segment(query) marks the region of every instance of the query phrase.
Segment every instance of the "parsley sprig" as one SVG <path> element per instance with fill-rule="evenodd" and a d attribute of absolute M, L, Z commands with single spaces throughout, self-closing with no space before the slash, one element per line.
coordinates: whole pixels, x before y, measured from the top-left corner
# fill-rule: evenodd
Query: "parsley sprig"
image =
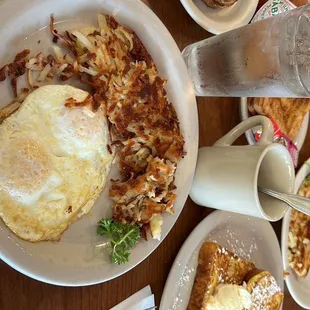
<path fill-rule="evenodd" d="M 137 242 L 140 238 L 140 231 L 138 225 L 124 224 L 114 221 L 111 219 L 101 219 L 98 224 L 97 234 L 102 236 L 105 235 L 110 238 L 111 242 L 111 247 L 112 249 L 110 255 L 112 262 L 119 265 L 125 263 L 129 261 L 130 251 L 131 248 L 136 245 Z"/>

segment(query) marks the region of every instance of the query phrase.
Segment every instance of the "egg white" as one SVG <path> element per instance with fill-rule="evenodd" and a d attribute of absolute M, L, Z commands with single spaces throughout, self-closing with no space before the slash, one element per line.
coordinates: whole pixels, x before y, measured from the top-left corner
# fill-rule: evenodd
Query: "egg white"
<path fill-rule="evenodd" d="M 79 102 L 85 99 L 89 93 L 67 85 L 49 85 L 41 87 L 29 94 L 17 112 L 6 119 L 0 126 L 0 216 L 8 227 L 21 238 L 35 242 L 45 240 L 58 240 L 71 223 L 84 214 L 88 213 L 104 187 L 110 170 L 113 158 L 106 147 L 109 142 L 107 121 L 102 109 L 94 113 L 89 106 L 78 108 L 68 108 L 64 106 L 66 99 L 72 97 Z"/>

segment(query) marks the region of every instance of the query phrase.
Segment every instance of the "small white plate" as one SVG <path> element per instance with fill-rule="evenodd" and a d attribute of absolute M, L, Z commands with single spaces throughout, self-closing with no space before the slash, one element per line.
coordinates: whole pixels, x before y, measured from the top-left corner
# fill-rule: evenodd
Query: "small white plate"
<path fill-rule="evenodd" d="M 191 17 L 203 28 L 211 33 L 215 34 L 219 34 L 248 24 L 254 15 L 258 4 L 258 0 L 239 0 L 233 5 L 231 7 L 219 9 L 214 9 L 209 7 L 201 0 L 180 0 L 182 4 Z"/>
<path fill-rule="evenodd" d="M 301 278 L 297 276 L 289 266 L 287 258 L 288 240 L 288 236 L 290 220 L 291 213 L 290 209 L 286 214 L 283 219 L 282 228 L 282 238 L 281 242 L 282 252 L 282 259 L 284 268 L 290 273 L 286 278 L 286 283 L 289 291 L 292 296 L 297 303 L 303 308 L 310 309 L 310 271 L 305 278 Z M 295 193 L 297 193 L 300 187 L 306 176 L 310 174 L 310 159 L 308 159 L 306 163 L 302 166 L 296 176 L 295 183 Z"/>
<path fill-rule="evenodd" d="M 195 276 L 198 259 L 199 250 L 205 240 L 214 241 L 223 246 L 233 251 L 240 257 L 251 261 L 255 263 L 257 267 L 270 271 L 275 278 L 279 286 L 283 291 L 283 271 L 280 247 L 275 233 L 270 223 L 264 220 L 256 218 L 223 211 L 214 211 L 197 226 L 186 240 L 178 254 L 170 271 L 164 290 L 160 306 L 160 309 L 171 310 L 183 310 L 187 309 Z"/>
<path fill-rule="evenodd" d="M 300 129 L 295 138 L 293 141 L 296 146 L 300 151 L 303 145 L 307 134 L 309 122 L 309 114 L 308 112 L 304 118 L 304 119 Z M 247 99 L 246 97 L 242 97 L 241 99 L 240 97 L 240 103 L 239 107 L 240 115 L 241 120 L 243 121 L 250 117 L 248 109 Z M 245 134 L 247 140 L 250 145 L 252 145 L 256 144 L 256 141 L 254 135 L 254 130 L 252 129 L 248 130 Z"/>
<path fill-rule="evenodd" d="M 51 43 L 51 37 L 48 27 L 50 14 L 54 13 L 58 23 L 57 28 L 71 29 L 78 28 L 87 24 L 96 25 L 96 13 L 101 12 L 111 14 L 122 24 L 127 26 L 134 30 L 140 38 L 153 58 L 161 75 L 167 78 L 168 82 L 166 88 L 168 96 L 175 108 L 180 122 L 181 131 L 184 137 L 187 155 L 180 161 L 176 175 L 177 196 L 174 215 L 164 214 L 164 221 L 162 229 L 162 240 L 166 237 L 181 212 L 188 195 L 192 181 L 196 163 L 198 147 L 198 117 L 195 96 L 185 63 L 179 50 L 170 33 L 159 19 L 141 0 L 78 0 L 31 0 L 12 0 L 1 3 L 0 9 L 0 63 L 4 64 L 22 50 L 21 46 L 29 48 L 33 54 L 42 50 L 48 53 Z M 111 206 L 112 202 L 108 196 L 109 183 L 98 199 L 89 215 L 83 217 L 70 226 L 63 236 L 60 242 L 48 242 L 32 243 L 21 240 L 10 231 L 0 219 L 0 258 L 12 267 L 28 276 L 44 282 L 66 286 L 80 286 L 94 284 L 110 280 L 132 269 L 152 253 L 160 243 L 156 240 L 140 241 L 132 251 L 129 263 L 118 266 L 111 263 L 106 251 L 96 246 L 102 244 L 106 239 L 96 235 L 97 222 L 103 217 L 110 217 L 112 212 Z M 7 83 L 3 82 L 0 86 L 1 101 L 0 109 L 11 101 L 11 89 Z"/>

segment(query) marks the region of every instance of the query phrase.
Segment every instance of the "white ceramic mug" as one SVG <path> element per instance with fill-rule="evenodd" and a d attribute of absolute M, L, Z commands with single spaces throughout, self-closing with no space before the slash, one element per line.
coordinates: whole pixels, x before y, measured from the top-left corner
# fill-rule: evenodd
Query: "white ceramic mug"
<path fill-rule="evenodd" d="M 288 208 L 286 204 L 276 199 L 260 193 L 258 193 L 258 186 L 267 188 L 285 193 L 293 193 L 294 189 L 295 171 L 291 157 L 287 149 L 280 144 L 272 143 L 274 132 L 273 125 L 267 117 L 261 116 L 254 116 L 246 120 L 238 125 L 218 141 L 211 147 L 204 147 L 199 150 L 197 165 L 190 196 L 194 202 L 200 205 L 212 208 L 230 211 L 266 219 L 270 221 L 277 221 L 283 217 Z M 235 140 L 246 131 L 258 125 L 263 126 L 263 133 L 258 143 L 252 146 L 232 146 Z"/>

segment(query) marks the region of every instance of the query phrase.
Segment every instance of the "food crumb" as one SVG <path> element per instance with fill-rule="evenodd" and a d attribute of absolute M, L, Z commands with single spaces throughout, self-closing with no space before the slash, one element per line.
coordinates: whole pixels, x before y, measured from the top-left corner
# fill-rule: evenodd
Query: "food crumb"
<path fill-rule="evenodd" d="M 290 275 L 290 274 L 288 270 L 285 270 L 283 271 L 283 275 L 284 279 L 288 278 L 286 277 Z"/>
<path fill-rule="evenodd" d="M 109 144 L 107 144 L 107 148 L 109 153 L 112 154 L 113 154 L 112 150 Z"/>
<path fill-rule="evenodd" d="M 39 41 L 36 43 L 40 44 L 41 42 L 41 40 L 37 40 Z"/>

